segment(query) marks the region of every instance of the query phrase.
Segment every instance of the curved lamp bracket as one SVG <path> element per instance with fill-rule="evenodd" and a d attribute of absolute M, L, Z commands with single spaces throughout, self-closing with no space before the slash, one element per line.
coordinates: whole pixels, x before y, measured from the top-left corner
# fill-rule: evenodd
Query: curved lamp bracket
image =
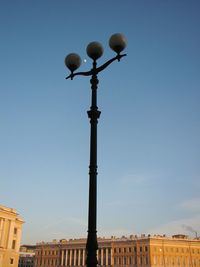
<path fill-rule="evenodd" d="M 96 75 L 100 72 L 102 71 L 113 62 L 116 60 L 120 61 L 122 57 L 126 56 L 128 54 L 121 54 L 123 55 L 118 54 L 117 56 L 109 60 L 105 63 L 104 64 L 97 68 L 95 68 L 93 67 L 90 71 L 82 72 L 73 73 L 73 72 L 68 76 L 65 78 L 68 79 L 70 78 L 72 81 L 74 77 L 77 76 L 90 76 L 96 74 Z"/>

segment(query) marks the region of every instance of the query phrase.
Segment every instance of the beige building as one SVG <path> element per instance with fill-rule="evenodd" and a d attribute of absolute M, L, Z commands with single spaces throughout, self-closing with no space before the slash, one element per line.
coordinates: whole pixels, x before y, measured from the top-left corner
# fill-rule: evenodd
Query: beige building
<path fill-rule="evenodd" d="M 19 252 L 21 236 L 21 232 L 23 221 L 18 215 L 15 209 L 5 207 L 5 206 L 0 205 L 0 267 L 18 267 Z"/>
<path fill-rule="evenodd" d="M 135 236 L 117 238 L 113 237 L 109 239 L 103 238 L 98 238 L 98 265 L 104 267 L 109 266 L 118 267 L 122 266 L 133 267 L 200 267 L 200 239 L 196 238 L 195 240 L 184 235 L 175 235 L 171 237 L 161 236 L 160 235 L 148 236 L 143 235 L 139 237 Z M 85 266 L 86 252 L 85 253 L 86 239 L 81 239 L 67 240 L 63 239 L 58 242 L 55 241 L 47 243 L 44 242 L 36 244 L 35 267 L 55 267 L 72 266 L 76 267 Z"/>

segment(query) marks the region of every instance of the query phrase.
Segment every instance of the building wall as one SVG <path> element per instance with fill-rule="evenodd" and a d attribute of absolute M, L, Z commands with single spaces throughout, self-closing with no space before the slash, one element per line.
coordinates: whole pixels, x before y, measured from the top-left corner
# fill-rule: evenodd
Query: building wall
<path fill-rule="evenodd" d="M 142 267 L 200 267 L 200 240 L 196 239 L 190 239 L 182 236 L 170 237 L 160 236 L 146 237 L 144 236 L 140 237 L 136 237 L 116 239 L 118 238 L 106 239 L 99 239 L 98 244 L 99 248 L 97 254 L 99 266 L 110 266 L 117 267 L 121 266 Z M 36 245 L 36 254 L 35 267 L 49 267 L 73 266 L 78 267 L 85 266 L 86 253 L 85 249 L 86 245 L 86 239 L 78 239 L 76 240 L 62 240 L 58 242 L 46 243 L 41 243 Z"/>
<path fill-rule="evenodd" d="M 35 253 L 24 252 L 20 252 L 19 259 L 18 267 L 34 267 L 35 257 Z"/>
<path fill-rule="evenodd" d="M 195 267 L 199 267 L 200 265 L 200 240 L 193 239 L 188 239 L 182 236 L 181 235 L 179 239 L 178 236 L 170 239 L 164 238 L 158 238 L 152 239 L 150 244 L 151 250 L 151 266 L 168 266 L 179 267 L 184 266 Z"/>
<path fill-rule="evenodd" d="M 23 221 L 18 215 L 15 209 L 5 207 L 0 205 L 0 267 L 18 267 L 19 252 L 21 236 L 21 232 Z"/>
<path fill-rule="evenodd" d="M 35 252 L 36 246 L 34 245 L 22 245 L 20 248 L 19 258 L 19 262 L 18 267 L 34 267 L 35 261 Z"/>

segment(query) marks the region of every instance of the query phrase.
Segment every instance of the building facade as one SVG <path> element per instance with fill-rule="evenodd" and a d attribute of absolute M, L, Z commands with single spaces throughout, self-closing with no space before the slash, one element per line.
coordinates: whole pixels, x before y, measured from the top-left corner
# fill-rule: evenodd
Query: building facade
<path fill-rule="evenodd" d="M 18 267 L 19 252 L 21 236 L 21 232 L 22 228 L 23 220 L 20 218 L 15 209 L 5 207 L 5 206 L 0 205 L 0 267 Z"/>
<path fill-rule="evenodd" d="M 97 254 L 98 260 L 98 265 L 104 267 L 109 266 L 118 267 L 122 266 L 137 267 L 200 267 L 200 239 L 191 239 L 184 235 L 176 235 L 171 237 L 161 236 L 159 235 L 149 236 L 142 235 L 141 237 L 135 236 L 117 238 L 113 237 L 109 239 L 103 238 L 98 238 L 98 250 Z M 86 254 L 85 250 L 86 244 L 86 239 L 63 240 L 58 242 L 54 241 L 49 243 L 44 242 L 36 244 L 35 267 L 62 267 L 66 266 L 81 267 L 85 267 Z"/>
<path fill-rule="evenodd" d="M 19 260 L 19 262 L 18 267 L 34 267 L 35 263 L 35 250 L 36 246 L 34 245 L 24 245 L 20 247 Z"/>

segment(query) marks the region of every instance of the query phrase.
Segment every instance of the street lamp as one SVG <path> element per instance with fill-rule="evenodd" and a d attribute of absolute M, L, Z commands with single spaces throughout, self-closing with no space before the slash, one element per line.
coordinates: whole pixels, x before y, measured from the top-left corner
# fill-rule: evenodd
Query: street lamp
<path fill-rule="evenodd" d="M 115 51 L 117 55 L 99 67 L 97 67 L 97 59 L 101 57 L 103 53 L 103 49 L 102 45 L 98 42 L 92 42 L 88 45 L 86 50 L 88 55 L 93 61 L 93 66 L 91 70 L 84 72 L 78 72 L 74 73 L 75 70 L 79 68 L 81 64 L 81 60 L 80 56 L 74 53 L 69 54 L 65 59 L 65 64 L 72 73 L 65 79 L 69 79 L 69 77 L 72 81 L 75 76 L 91 76 L 90 82 L 92 91 L 91 104 L 90 110 L 87 113 L 90 120 L 91 127 L 90 140 L 90 154 L 89 177 L 89 200 L 88 223 L 88 234 L 86 248 L 87 255 L 86 260 L 87 267 L 96 267 L 98 263 L 97 258 L 97 251 L 98 247 L 97 238 L 96 222 L 97 206 L 97 123 L 101 113 L 98 109 L 97 104 L 97 97 L 98 73 L 102 71 L 113 62 L 119 60 L 127 54 L 121 54 L 127 44 L 126 37 L 122 34 L 118 33 L 111 36 L 109 41 L 109 45 L 111 49 Z"/>

